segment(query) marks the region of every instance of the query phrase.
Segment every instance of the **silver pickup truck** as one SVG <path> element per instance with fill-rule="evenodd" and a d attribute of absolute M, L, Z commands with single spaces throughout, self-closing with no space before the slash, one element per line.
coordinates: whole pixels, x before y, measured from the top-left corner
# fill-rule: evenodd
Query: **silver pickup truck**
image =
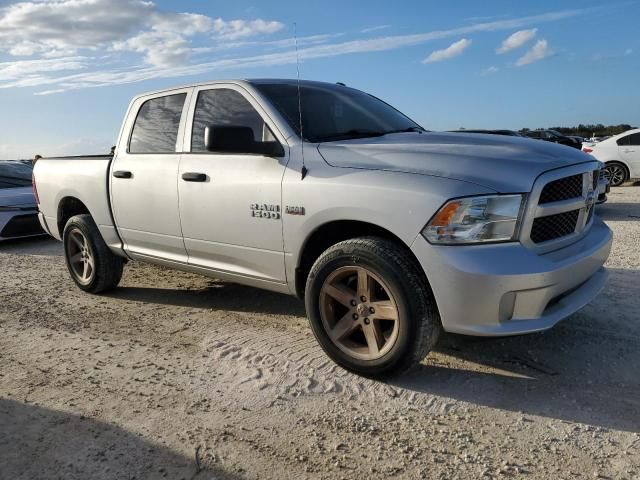
<path fill-rule="evenodd" d="M 612 232 L 594 213 L 602 164 L 577 149 L 522 138 L 475 134 L 429 132 L 380 99 L 340 84 L 284 80 L 219 81 L 136 96 L 128 108 L 113 156 L 44 158 L 35 165 L 35 183 L 42 226 L 63 243 L 71 279 L 83 290 L 96 294 L 117 287 L 126 262 L 133 260 L 153 263 L 304 298 L 312 330 L 327 355 L 346 368 L 367 376 L 389 376 L 418 363 L 433 347 L 441 331 L 494 337 L 546 330 L 594 299 L 608 276 L 603 266 L 611 250 Z"/>

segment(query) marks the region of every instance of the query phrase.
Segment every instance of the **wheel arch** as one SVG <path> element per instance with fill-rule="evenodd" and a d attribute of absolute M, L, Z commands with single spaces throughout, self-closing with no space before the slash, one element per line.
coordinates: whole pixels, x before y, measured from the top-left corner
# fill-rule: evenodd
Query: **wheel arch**
<path fill-rule="evenodd" d="M 333 220 L 319 226 L 309 234 L 303 243 L 298 256 L 295 272 L 295 293 L 300 298 L 304 298 L 307 277 L 313 265 L 323 252 L 333 245 L 342 241 L 364 236 L 377 236 L 393 241 L 404 248 L 416 266 L 428 282 L 420 264 L 408 244 L 397 235 L 385 228 L 373 223 L 357 220 Z"/>
<path fill-rule="evenodd" d="M 90 211 L 82 201 L 76 197 L 70 196 L 66 196 L 59 201 L 57 209 L 57 216 L 56 214 L 58 231 L 61 239 L 66 224 L 70 218 L 76 215 L 87 214 L 91 215 Z"/>

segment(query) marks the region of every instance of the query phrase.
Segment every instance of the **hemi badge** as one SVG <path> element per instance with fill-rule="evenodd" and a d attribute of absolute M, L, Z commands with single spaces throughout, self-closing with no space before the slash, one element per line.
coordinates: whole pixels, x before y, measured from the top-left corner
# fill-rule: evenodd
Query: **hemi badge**
<path fill-rule="evenodd" d="M 286 206 L 285 211 L 286 214 L 295 215 L 305 215 L 305 208 L 300 206 Z"/>

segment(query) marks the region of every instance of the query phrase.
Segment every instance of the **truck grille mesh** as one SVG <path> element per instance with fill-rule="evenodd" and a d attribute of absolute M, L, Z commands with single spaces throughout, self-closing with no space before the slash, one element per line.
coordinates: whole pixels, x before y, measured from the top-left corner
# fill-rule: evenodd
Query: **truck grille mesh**
<path fill-rule="evenodd" d="M 539 217 L 534 220 L 530 236 L 531 240 L 536 244 L 566 236 L 572 234 L 576 228 L 579 216 L 580 210 L 570 211 L 544 217 Z"/>
<path fill-rule="evenodd" d="M 553 181 L 547 184 L 541 192 L 539 203 L 542 204 L 576 198 L 582 196 L 583 184 L 583 175 L 580 174 L 575 175 Z"/>

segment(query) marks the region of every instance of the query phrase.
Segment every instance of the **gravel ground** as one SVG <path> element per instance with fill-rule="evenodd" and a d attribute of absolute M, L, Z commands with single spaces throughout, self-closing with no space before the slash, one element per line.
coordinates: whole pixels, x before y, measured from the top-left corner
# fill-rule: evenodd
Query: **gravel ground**
<path fill-rule="evenodd" d="M 591 304 L 547 333 L 504 339 L 478 339 L 447 335 L 417 369 L 391 383 L 379 383 L 349 374 L 328 361 L 313 339 L 304 316 L 303 306 L 293 298 L 141 264 L 128 265 L 120 288 L 104 297 L 81 293 L 68 277 L 58 244 L 48 239 L 0 244 L 0 479 L 200 479 L 503 478 L 587 478 L 640 479 L 640 188 L 616 188 L 599 211 L 615 231 L 615 247 L 608 263 L 612 275 L 605 291 Z"/>

